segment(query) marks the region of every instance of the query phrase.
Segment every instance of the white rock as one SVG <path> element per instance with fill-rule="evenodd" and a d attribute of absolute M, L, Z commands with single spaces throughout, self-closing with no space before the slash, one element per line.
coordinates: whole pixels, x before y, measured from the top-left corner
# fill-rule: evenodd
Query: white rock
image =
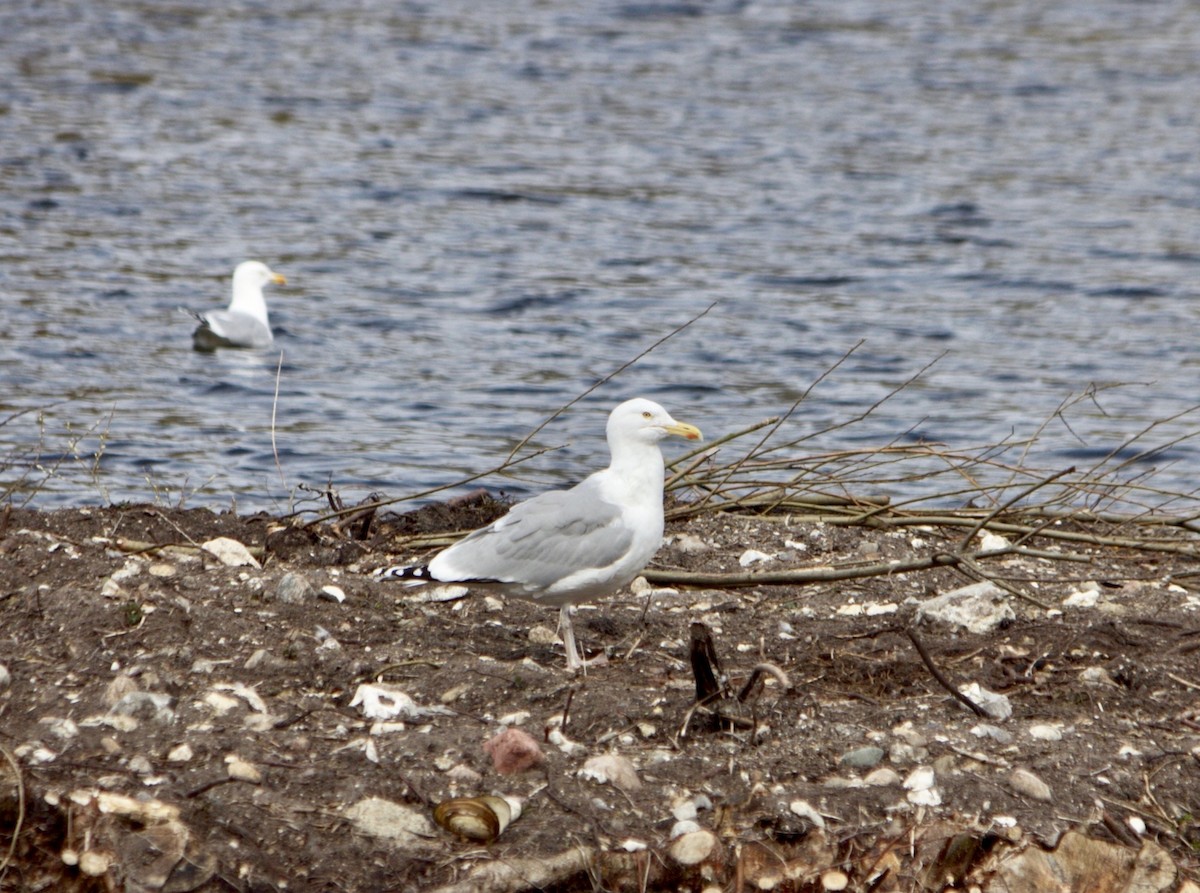
<path fill-rule="evenodd" d="M 918 806 L 927 806 L 932 807 L 940 805 L 942 801 L 940 793 L 936 788 L 930 788 L 925 790 L 919 790 L 909 791 L 906 795 L 906 799 L 911 803 Z"/>
<path fill-rule="evenodd" d="M 625 757 L 612 753 L 607 753 L 590 757 L 578 772 L 579 777 L 596 781 L 600 783 L 609 783 L 618 788 L 627 792 L 639 790 L 643 785 L 632 763 Z"/>
<path fill-rule="evenodd" d="M 1010 772 L 1007 780 L 1010 787 L 1019 794 L 1034 799 L 1048 802 L 1053 799 L 1053 794 L 1048 785 L 1032 772 L 1022 768 L 1016 768 Z"/>
<path fill-rule="evenodd" d="M 202 701 L 219 715 L 223 715 L 237 708 L 239 703 L 236 698 L 214 691 L 210 691 L 203 697 Z"/>
<path fill-rule="evenodd" d="M 706 830 L 696 830 L 676 838 L 671 844 L 668 850 L 670 857 L 678 864 L 684 866 L 691 866 L 696 865 L 704 861 L 714 854 L 718 846 L 717 836 L 713 832 Z"/>
<path fill-rule="evenodd" d="M 1007 696 L 985 689 L 976 682 L 958 687 L 959 691 L 981 708 L 993 720 L 1003 721 L 1011 717 L 1013 710 L 1011 702 Z M 964 709 L 968 709 L 965 705 L 961 705 Z"/>
<path fill-rule="evenodd" d="M 674 534 L 670 539 L 670 544 L 687 554 L 697 554 L 710 550 L 711 547 L 696 535 L 688 533 Z"/>
<path fill-rule="evenodd" d="M 695 820 L 698 815 L 698 810 L 694 801 L 689 798 L 675 803 L 672 808 L 672 815 L 678 821 L 684 821 Z"/>
<path fill-rule="evenodd" d="M 1013 737 L 1011 733 L 997 726 L 985 723 L 981 723 L 974 726 L 970 729 L 970 733 L 975 736 L 981 738 L 990 738 L 1003 744 L 1007 744 L 1011 742 Z"/>
<path fill-rule="evenodd" d="M 431 846 L 443 847 L 441 843 L 429 844 L 437 839 L 437 831 L 423 812 L 381 798 L 371 797 L 359 801 L 346 809 L 343 814 L 361 831 L 373 836 L 392 840 L 405 847 L 427 848 Z"/>
<path fill-rule="evenodd" d="M 929 620 L 941 621 L 977 634 L 994 630 L 1003 623 L 1016 618 L 1007 593 L 989 581 L 985 581 L 956 589 L 924 602 L 918 607 L 916 616 L 918 621 Z"/>
<path fill-rule="evenodd" d="M 1012 543 L 1003 536 L 985 530 L 980 532 L 979 536 L 980 540 L 980 547 L 982 551 L 1000 551 L 1012 548 Z"/>
<path fill-rule="evenodd" d="M 1035 740 L 1048 741 L 1060 741 L 1063 737 L 1062 726 L 1055 724 L 1034 724 L 1029 727 L 1027 731 L 1029 736 Z"/>
<path fill-rule="evenodd" d="M 149 575 L 160 578 L 167 578 L 176 575 L 176 568 L 173 564 L 162 562 L 151 563 L 148 569 Z"/>
<path fill-rule="evenodd" d="M 144 776 L 152 774 L 154 770 L 150 761 L 145 755 L 137 754 L 129 759 L 127 766 L 129 770 L 137 775 Z"/>
<path fill-rule="evenodd" d="M 824 818 L 820 813 L 805 800 L 795 800 L 789 803 L 789 810 L 794 814 L 805 819 L 818 828 L 823 829 L 826 827 Z"/>
<path fill-rule="evenodd" d="M 889 786 L 901 783 L 901 777 L 897 772 L 889 767 L 879 767 L 870 772 L 863 780 L 866 785 L 873 786 Z"/>
<path fill-rule="evenodd" d="M 318 595 L 326 600 L 333 601 L 340 604 L 345 602 L 346 598 L 346 594 L 342 588 L 332 584 L 328 584 L 321 588 Z"/>
<path fill-rule="evenodd" d="M 1117 683 L 1104 667 L 1094 666 L 1083 669 L 1079 675 L 1080 681 L 1086 684 L 1093 685 L 1111 687 L 1117 687 Z"/>
<path fill-rule="evenodd" d="M 618 848 L 631 853 L 647 850 L 647 844 L 643 841 L 632 838 L 628 838 L 618 844 Z"/>
<path fill-rule="evenodd" d="M 167 761 L 172 762 L 189 762 L 194 756 L 193 750 L 187 742 L 173 747 L 167 754 Z"/>
<path fill-rule="evenodd" d="M 518 726 L 522 725 L 529 720 L 531 715 L 529 711 L 525 710 L 521 710 L 501 716 L 497 721 L 499 725 L 508 727 L 511 726 Z"/>
<path fill-rule="evenodd" d="M 823 890 L 833 892 L 846 890 L 849 885 L 849 877 L 843 872 L 836 869 L 830 869 L 823 873 L 821 877 L 821 882 Z"/>
<path fill-rule="evenodd" d="M 261 772 L 252 764 L 236 755 L 231 754 L 224 758 L 227 765 L 227 771 L 230 778 L 255 784 L 261 783 L 262 779 Z"/>
<path fill-rule="evenodd" d="M 739 565 L 743 567 L 748 567 L 754 564 L 773 560 L 771 556 L 758 550 L 748 549 L 738 559 Z"/>
<path fill-rule="evenodd" d="M 1065 597 L 1061 603 L 1064 607 L 1083 608 L 1093 608 L 1098 604 L 1100 595 L 1098 588 L 1091 588 L 1085 587 L 1072 592 Z"/>
<path fill-rule="evenodd" d="M 0 688 L 4 688 L 11 684 L 11 676 L 7 666 L 0 662 Z"/>
<path fill-rule="evenodd" d="M 903 787 L 908 790 L 913 791 L 927 790 L 933 788 L 936 782 L 936 773 L 931 767 L 925 766 L 920 766 L 913 770 L 903 782 Z"/>
<path fill-rule="evenodd" d="M 257 568 L 261 568 L 260 564 L 250 553 L 245 545 L 235 540 L 225 537 L 218 537 L 202 544 L 202 549 L 217 558 L 222 564 L 232 567 L 248 566 Z"/>
<path fill-rule="evenodd" d="M 699 824 L 693 819 L 686 819 L 675 822 L 669 834 L 669 838 L 673 840 L 685 834 L 688 834 L 700 830 Z"/>
<path fill-rule="evenodd" d="M 381 684 L 360 684 L 357 688 L 349 707 L 361 706 L 362 713 L 367 719 L 390 720 L 398 718 L 417 719 L 436 714 L 450 714 L 454 712 L 442 706 L 425 707 L 417 704 L 413 698 L 396 686 Z"/>

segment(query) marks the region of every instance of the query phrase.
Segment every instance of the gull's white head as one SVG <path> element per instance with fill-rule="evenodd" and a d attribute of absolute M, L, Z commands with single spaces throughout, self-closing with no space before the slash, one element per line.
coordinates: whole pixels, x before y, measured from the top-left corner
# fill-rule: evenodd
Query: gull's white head
<path fill-rule="evenodd" d="M 632 441 L 655 444 L 671 434 L 691 440 L 703 439 L 700 430 L 692 425 L 676 421 L 661 405 L 644 398 L 635 398 L 618 405 L 610 414 L 607 425 L 607 436 L 610 443 Z"/>
<path fill-rule="evenodd" d="M 273 271 L 264 263 L 257 261 L 244 261 L 236 267 L 233 275 L 232 298 L 229 310 L 246 313 L 266 320 L 266 307 L 262 289 L 266 284 L 287 284 L 284 276 Z"/>

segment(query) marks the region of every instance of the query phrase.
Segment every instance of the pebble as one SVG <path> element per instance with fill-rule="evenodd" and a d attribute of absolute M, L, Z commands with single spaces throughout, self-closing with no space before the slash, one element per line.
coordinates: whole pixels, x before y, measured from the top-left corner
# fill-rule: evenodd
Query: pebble
<path fill-rule="evenodd" d="M 235 755 L 231 754 L 225 757 L 229 777 L 241 781 L 257 784 L 262 781 L 262 775 L 256 766 Z"/>
<path fill-rule="evenodd" d="M 7 666 L 0 662 L 0 688 L 4 688 L 11 684 L 11 676 Z"/>
<path fill-rule="evenodd" d="M 841 757 L 840 764 L 850 768 L 858 768 L 862 769 L 876 767 L 883 759 L 886 753 L 882 748 L 875 746 L 865 746 L 847 752 Z"/>
<path fill-rule="evenodd" d="M 1011 702 L 1007 696 L 985 689 L 975 681 L 967 685 L 959 687 L 959 691 L 981 708 L 991 718 L 995 720 L 1006 720 L 1012 716 L 1013 710 Z M 965 705 L 961 705 L 964 709 L 968 709 Z"/>
<path fill-rule="evenodd" d="M 193 750 L 188 743 L 183 743 L 173 748 L 167 753 L 167 760 L 170 762 L 188 762 L 193 758 L 194 754 Z"/>
<path fill-rule="evenodd" d="M 559 640 L 556 631 L 544 625 L 535 625 L 529 629 L 527 636 L 529 643 L 536 645 L 555 645 Z"/>
<path fill-rule="evenodd" d="M 341 587 L 330 584 L 322 587 L 318 594 L 320 598 L 340 604 L 346 601 L 346 595 L 344 591 Z"/>
<path fill-rule="evenodd" d="M 612 753 L 595 755 L 588 759 L 578 773 L 580 777 L 603 783 L 607 782 L 621 790 L 628 792 L 639 790 L 643 785 L 632 763 L 625 757 Z"/>
<path fill-rule="evenodd" d="M 248 566 L 257 568 L 261 568 L 260 563 L 250 553 L 246 546 L 238 541 L 225 537 L 218 537 L 202 544 L 202 549 L 217 558 L 222 564 L 232 567 Z"/>
<path fill-rule="evenodd" d="M 301 573 L 289 572 L 280 579 L 275 591 L 275 596 L 278 601 L 285 604 L 302 604 L 315 596 L 315 590 L 311 583 Z"/>
<path fill-rule="evenodd" d="M 1032 772 L 1022 768 L 1016 768 L 1011 771 L 1007 780 L 1010 787 L 1018 794 L 1034 799 L 1048 802 L 1053 799 L 1053 794 L 1048 785 Z"/>
<path fill-rule="evenodd" d="M 1029 727 L 1028 731 L 1028 735 L 1035 740 L 1048 741 L 1061 741 L 1063 737 L 1063 732 L 1060 726 L 1052 724 L 1036 724 Z"/>
<path fill-rule="evenodd" d="M 757 550 L 752 549 L 748 549 L 739 557 L 738 562 L 741 567 L 748 567 L 757 563 L 772 561 L 772 556 Z"/>
<path fill-rule="evenodd" d="M 129 759 L 127 766 L 129 770 L 137 775 L 143 776 L 152 774 L 153 767 L 149 759 L 145 755 L 138 754 Z"/>
<path fill-rule="evenodd" d="M 823 873 L 821 877 L 822 888 L 827 891 L 842 891 L 847 889 L 849 885 L 849 877 L 842 871 L 836 869 L 832 869 Z"/>
<path fill-rule="evenodd" d="M 889 786 L 901 783 L 901 777 L 897 772 L 889 767 L 879 767 L 868 774 L 863 780 L 866 785 L 875 786 Z"/>
<path fill-rule="evenodd" d="M 794 814 L 808 821 L 817 828 L 822 829 L 826 827 L 824 818 L 820 813 L 805 800 L 794 800 L 789 805 L 789 810 Z"/>
<path fill-rule="evenodd" d="M 149 566 L 148 571 L 151 576 L 162 578 L 173 577 L 176 573 L 176 568 L 173 564 L 162 562 L 156 562 Z"/>
<path fill-rule="evenodd" d="M 990 738 L 1002 744 L 1009 744 L 1013 739 L 1013 735 L 1009 732 L 997 726 L 984 723 L 980 723 L 970 729 L 970 733 L 975 736 L 981 738 Z"/>
<path fill-rule="evenodd" d="M 1016 615 L 1005 592 L 993 583 L 986 581 L 950 591 L 924 602 L 918 607 L 916 615 L 918 622 L 929 620 L 939 621 L 979 634 L 996 629 L 1003 623 L 1015 619 Z"/>
<path fill-rule="evenodd" d="M 717 836 L 713 832 L 706 830 L 695 830 L 680 836 L 673 841 L 668 850 L 670 857 L 678 864 L 684 866 L 691 866 L 700 864 L 714 854 L 718 846 Z"/>

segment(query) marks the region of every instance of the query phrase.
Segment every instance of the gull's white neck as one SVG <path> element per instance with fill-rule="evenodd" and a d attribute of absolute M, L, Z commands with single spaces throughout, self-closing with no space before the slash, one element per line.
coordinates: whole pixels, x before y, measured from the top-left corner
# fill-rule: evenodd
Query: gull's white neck
<path fill-rule="evenodd" d="M 235 275 L 233 279 L 232 299 L 228 309 L 232 312 L 244 314 L 255 318 L 269 327 L 267 308 L 263 293 L 262 286 L 257 282 Z"/>
<path fill-rule="evenodd" d="M 611 460 L 606 476 L 608 485 L 621 487 L 627 493 L 626 498 L 635 497 L 661 509 L 665 468 L 663 456 L 657 443 L 631 440 L 614 443 L 610 442 Z"/>

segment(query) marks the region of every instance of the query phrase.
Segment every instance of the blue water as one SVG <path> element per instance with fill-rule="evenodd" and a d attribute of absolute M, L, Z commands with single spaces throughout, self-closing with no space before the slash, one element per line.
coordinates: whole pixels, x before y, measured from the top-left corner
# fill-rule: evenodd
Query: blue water
<path fill-rule="evenodd" d="M 954 451 L 1036 438 L 1002 457 L 1048 473 L 1117 455 L 1103 469 L 1172 493 L 1191 492 L 1200 471 L 1195 297 L 1200 266 L 1200 7 L 1191 2 L 748 2 L 407 2 L 49 2 L 0 6 L 0 494 L 44 507 L 139 499 L 279 512 L 311 498 L 299 486 L 333 486 L 345 500 L 417 492 L 490 468 L 550 413 L 713 304 L 713 310 L 545 428 L 534 446 L 563 446 L 488 484 L 515 493 L 575 479 L 604 460 L 603 414 L 626 396 L 648 395 L 713 438 L 779 412 L 809 393 L 777 438 L 801 457 L 933 440 Z M 268 292 L 277 350 L 195 354 L 182 305 L 203 310 L 226 303 L 230 271 L 243 258 L 263 259 L 290 280 Z M 901 498 L 930 484 L 899 480 L 884 487 Z"/>

